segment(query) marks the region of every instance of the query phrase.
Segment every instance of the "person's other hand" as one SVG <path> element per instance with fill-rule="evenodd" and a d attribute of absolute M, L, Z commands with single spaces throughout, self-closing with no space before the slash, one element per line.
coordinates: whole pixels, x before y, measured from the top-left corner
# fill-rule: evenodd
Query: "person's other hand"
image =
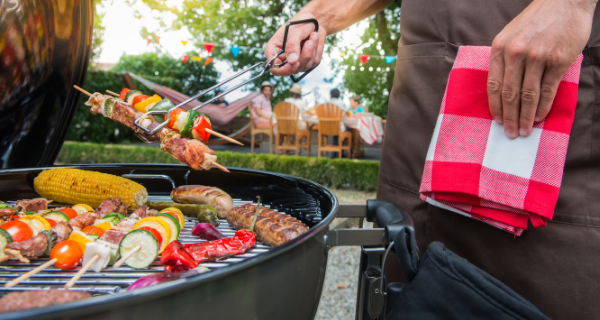
<path fill-rule="evenodd" d="M 285 53 L 281 54 L 275 61 L 275 65 L 287 60 L 287 64 L 280 68 L 271 68 L 271 74 L 278 76 L 287 76 L 308 70 L 320 62 L 324 48 L 324 44 L 327 33 L 324 27 L 320 24 L 318 32 L 314 32 L 315 25 L 312 23 L 306 23 L 289 26 L 288 37 L 286 44 Z M 265 54 L 268 62 L 282 49 L 285 28 L 285 24 L 276 32 L 266 45 Z M 291 21 L 315 18 L 312 14 L 302 13 L 295 16 Z M 310 36 L 310 39 L 305 42 L 301 51 L 300 42 Z"/>
<path fill-rule="evenodd" d="M 560 80 L 584 48 L 590 36 L 594 11 L 596 3 L 592 0 L 535 0 L 497 35 L 493 42 L 487 87 L 490 111 L 497 122 L 504 125 L 506 135 L 510 138 L 530 135 L 534 121 L 542 121 L 550 111 Z"/>

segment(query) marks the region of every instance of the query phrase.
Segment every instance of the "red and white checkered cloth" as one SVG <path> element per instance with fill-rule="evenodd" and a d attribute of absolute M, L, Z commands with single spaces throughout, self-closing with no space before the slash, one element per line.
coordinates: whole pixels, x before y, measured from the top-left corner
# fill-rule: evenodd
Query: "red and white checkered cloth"
<path fill-rule="evenodd" d="M 486 85 L 489 68 L 491 47 L 463 46 L 459 51 L 450 76 L 426 160 L 420 191 L 422 199 L 433 205 L 479 220 L 519 236 L 527 226 L 528 218 L 535 228 L 545 226 L 547 219 L 552 219 L 560 188 L 571 128 L 574 120 L 580 72 L 583 55 L 578 58 L 561 80 L 550 112 L 543 122 L 535 123 L 531 136 L 509 139 L 506 135 L 503 126 L 494 121 L 489 109 Z"/>

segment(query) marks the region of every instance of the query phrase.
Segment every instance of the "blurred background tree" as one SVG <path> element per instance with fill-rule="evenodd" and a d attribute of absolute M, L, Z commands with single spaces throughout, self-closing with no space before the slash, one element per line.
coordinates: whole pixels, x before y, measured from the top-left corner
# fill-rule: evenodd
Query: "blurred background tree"
<path fill-rule="evenodd" d="M 193 35 L 195 47 L 200 48 L 204 42 L 213 42 L 224 45 L 213 50 L 214 58 L 226 61 L 235 72 L 265 59 L 263 48 L 277 29 L 291 19 L 308 1 L 304 0 L 287 0 L 281 1 L 259 0 L 252 1 L 220 0 L 183 1 L 181 7 L 169 6 L 159 0 L 127 0 L 131 4 L 141 1 L 158 12 L 174 14 L 175 18 L 171 26 L 166 26 L 167 30 L 185 28 Z M 365 54 L 397 56 L 397 42 L 400 36 L 400 12 L 401 0 L 397 0 L 384 11 L 367 19 L 367 27 L 361 38 L 362 43 L 350 44 L 346 46 L 341 46 L 342 33 L 327 37 L 326 53 L 330 54 L 337 45 L 337 51 L 348 53 L 344 58 L 332 57 L 332 67 L 338 72 L 344 72 L 342 86 L 352 93 L 362 96 L 367 107 L 384 118 L 387 114 L 387 100 L 392 86 L 395 63 L 386 66 L 384 59 L 371 59 L 365 66 L 365 72 L 360 71 L 361 65 L 359 55 Z M 277 103 L 288 96 L 288 90 L 292 83 L 289 78 L 271 77 L 269 80 L 277 85 L 272 103 Z M 242 50 L 236 60 L 230 51 L 230 45 L 237 45 L 258 49 Z M 251 90 L 255 89 L 261 82 L 257 81 L 247 88 Z M 142 33 L 153 34 L 144 29 Z M 325 80 L 332 82 L 334 78 Z M 371 66 L 374 71 L 368 71 Z M 350 69 L 355 65 L 355 70 Z"/>

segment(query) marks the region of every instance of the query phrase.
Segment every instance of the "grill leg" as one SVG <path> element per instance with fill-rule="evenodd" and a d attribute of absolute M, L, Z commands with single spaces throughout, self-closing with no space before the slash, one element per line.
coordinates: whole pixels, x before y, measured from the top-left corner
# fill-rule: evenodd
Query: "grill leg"
<path fill-rule="evenodd" d="M 380 320 L 384 319 L 385 298 L 379 291 L 380 285 L 380 281 L 384 281 L 381 270 L 381 258 L 382 254 L 381 250 L 369 250 L 369 248 L 362 248 L 361 253 L 358 289 L 357 306 L 355 316 L 356 320 Z"/>

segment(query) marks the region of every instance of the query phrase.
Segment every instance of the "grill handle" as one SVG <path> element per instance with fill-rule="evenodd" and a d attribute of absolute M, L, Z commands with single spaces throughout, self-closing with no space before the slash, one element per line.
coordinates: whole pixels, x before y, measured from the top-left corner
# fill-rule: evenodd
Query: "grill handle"
<path fill-rule="evenodd" d="M 367 220 L 371 222 L 376 222 L 378 226 L 386 229 L 388 236 L 388 242 L 392 243 L 397 234 L 405 228 L 409 228 L 414 233 L 413 221 L 406 211 L 399 206 L 390 202 L 381 200 L 367 200 Z"/>
<path fill-rule="evenodd" d="M 176 187 L 175 183 L 171 177 L 167 175 L 149 174 L 123 174 L 122 177 L 132 179 L 140 179 L 161 180 L 165 180 L 169 182 L 172 186 L 174 190 Z"/>

